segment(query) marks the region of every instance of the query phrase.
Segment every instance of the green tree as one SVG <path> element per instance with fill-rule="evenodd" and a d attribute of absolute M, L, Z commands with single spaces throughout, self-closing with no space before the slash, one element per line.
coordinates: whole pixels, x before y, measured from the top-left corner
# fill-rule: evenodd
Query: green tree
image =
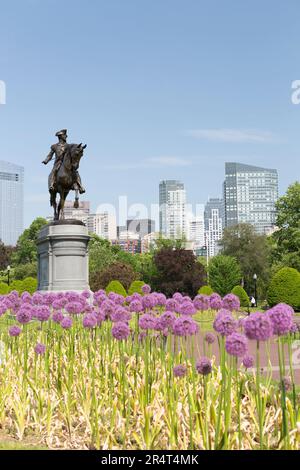
<path fill-rule="evenodd" d="M 91 274 L 93 273 L 100 272 L 113 263 L 116 259 L 116 254 L 112 247 L 111 243 L 107 240 L 101 238 L 95 234 L 90 234 L 91 238 L 89 244 L 89 270 Z"/>
<path fill-rule="evenodd" d="M 210 284 L 213 290 L 223 296 L 231 292 L 231 291 L 236 285 L 240 283 L 242 276 L 239 264 L 235 258 L 230 256 L 220 254 L 214 257 L 210 260 L 208 270 L 209 274 L 209 278 Z"/>
<path fill-rule="evenodd" d="M 272 261 L 275 263 L 279 263 L 283 266 L 292 267 L 300 271 L 300 182 L 293 183 L 295 184 L 290 185 L 285 195 L 279 198 L 276 205 L 277 211 L 277 216 L 276 225 L 278 229 L 272 236 L 273 243 L 272 250 Z"/>
<path fill-rule="evenodd" d="M 201 294 L 209 296 L 214 293 L 213 289 L 210 286 L 206 285 L 204 286 L 203 286 L 198 290 L 198 294 Z"/>
<path fill-rule="evenodd" d="M 22 264 L 32 263 L 36 261 L 37 257 L 37 245 L 36 245 L 38 234 L 42 227 L 47 224 L 46 219 L 39 217 L 34 220 L 31 224 L 29 228 L 27 228 L 19 238 L 17 244 L 16 249 L 12 256 L 12 261 L 14 266 Z"/>
<path fill-rule="evenodd" d="M 120 281 L 127 291 L 134 280 L 138 279 L 138 274 L 134 272 L 133 268 L 130 265 L 116 261 L 108 266 L 100 272 L 95 272 L 91 274 L 90 279 L 90 284 L 91 288 L 94 292 L 100 289 L 105 289 L 110 282 L 115 280 Z"/>
<path fill-rule="evenodd" d="M 36 278 L 37 276 L 37 261 L 34 262 L 25 264 L 20 264 L 15 266 L 12 273 L 12 278 L 18 280 L 22 280 L 28 277 Z"/>
<path fill-rule="evenodd" d="M 278 271 L 273 277 L 270 284 L 267 297 L 268 303 L 271 307 L 279 303 L 286 303 L 292 306 L 296 310 L 300 310 L 300 273 L 296 269 L 292 268 L 285 267 Z"/>
<path fill-rule="evenodd" d="M 14 247 L 5 245 L 1 240 L 0 243 L 0 270 L 6 270 L 9 265 L 11 264 L 12 260 L 12 255 L 15 249 Z"/>
<path fill-rule="evenodd" d="M 157 270 L 156 266 L 154 262 L 154 258 L 152 253 L 144 253 L 142 254 L 137 254 L 135 255 L 136 265 L 136 269 L 135 267 L 136 272 L 140 274 L 140 278 L 147 284 L 151 285 L 152 286 L 153 281 L 157 275 Z"/>
<path fill-rule="evenodd" d="M 236 295 L 240 300 L 240 305 L 243 307 L 249 307 L 250 304 L 249 297 L 244 289 L 241 285 L 236 285 L 232 290 L 232 294 Z"/>
<path fill-rule="evenodd" d="M 265 296 L 270 272 L 270 245 L 266 236 L 257 233 L 252 225 L 248 224 L 238 224 L 238 225 L 226 228 L 221 241 L 222 250 L 222 254 L 234 257 L 239 264 L 244 282 L 245 289 L 249 294 L 253 288 L 253 275 L 257 273 L 258 281 L 258 287 L 260 291 L 260 297 Z"/>

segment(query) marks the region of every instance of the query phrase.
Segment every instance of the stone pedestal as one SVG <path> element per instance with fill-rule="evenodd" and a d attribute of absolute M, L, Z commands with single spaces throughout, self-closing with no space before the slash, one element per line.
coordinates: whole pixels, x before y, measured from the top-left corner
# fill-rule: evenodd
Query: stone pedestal
<path fill-rule="evenodd" d="M 88 270 L 88 246 L 89 238 L 87 227 L 80 221 L 69 219 L 61 221 L 53 222 L 42 228 L 38 236 L 37 244 L 38 258 L 38 291 L 81 291 L 89 289 Z"/>

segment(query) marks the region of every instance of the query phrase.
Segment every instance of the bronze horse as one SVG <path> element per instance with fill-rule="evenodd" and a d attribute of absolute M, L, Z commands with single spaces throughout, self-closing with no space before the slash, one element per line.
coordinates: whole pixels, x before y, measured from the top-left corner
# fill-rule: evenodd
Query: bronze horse
<path fill-rule="evenodd" d="M 62 163 L 56 174 L 56 182 L 53 190 L 50 190 L 50 203 L 54 210 L 54 220 L 56 221 L 64 218 L 64 207 L 67 196 L 71 190 L 75 190 L 75 197 L 74 208 L 79 208 L 79 195 L 78 197 L 79 189 L 76 180 L 76 173 L 79 167 L 80 161 L 83 155 L 84 149 L 88 146 L 86 145 L 68 144 Z M 58 193 L 60 196 L 60 200 L 58 206 L 56 199 Z"/>

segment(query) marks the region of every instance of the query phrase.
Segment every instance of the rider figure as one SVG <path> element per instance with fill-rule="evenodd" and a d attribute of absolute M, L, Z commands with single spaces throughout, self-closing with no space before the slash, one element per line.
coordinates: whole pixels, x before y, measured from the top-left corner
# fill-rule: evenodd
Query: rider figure
<path fill-rule="evenodd" d="M 57 144 L 53 144 L 49 153 L 45 160 L 42 163 L 46 164 L 51 161 L 55 154 L 55 160 L 53 168 L 50 174 L 49 181 L 49 192 L 53 191 L 55 186 L 56 182 L 57 173 L 63 162 L 64 157 L 68 147 L 67 140 L 67 129 L 62 129 L 64 130 L 59 131 L 55 134 L 58 138 L 59 142 Z M 80 194 L 86 192 L 82 185 L 80 176 L 77 170 L 74 173 L 74 189 L 79 189 Z"/>

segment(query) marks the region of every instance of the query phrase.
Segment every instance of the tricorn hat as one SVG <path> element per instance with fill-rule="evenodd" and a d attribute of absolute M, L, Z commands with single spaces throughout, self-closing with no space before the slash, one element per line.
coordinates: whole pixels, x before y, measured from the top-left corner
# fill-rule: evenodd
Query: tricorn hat
<path fill-rule="evenodd" d="M 58 137 L 62 135 L 66 135 L 67 133 L 67 129 L 63 129 L 59 131 L 55 134 L 57 137 Z"/>

